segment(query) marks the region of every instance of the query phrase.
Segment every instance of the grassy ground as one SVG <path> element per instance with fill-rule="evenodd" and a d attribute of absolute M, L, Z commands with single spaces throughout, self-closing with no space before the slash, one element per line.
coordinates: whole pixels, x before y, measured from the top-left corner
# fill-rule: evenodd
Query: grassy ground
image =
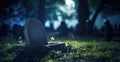
<path fill-rule="evenodd" d="M 49 41 L 52 41 L 65 42 L 66 48 L 66 50 L 67 48 L 66 53 L 64 53 L 61 51 L 55 51 L 53 50 L 48 53 L 49 54 L 44 57 L 45 58 L 40 59 L 38 58 L 34 58 L 37 60 L 39 59 L 39 62 L 119 62 L 120 60 L 120 47 L 119 49 L 120 43 L 118 42 L 113 41 L 109 42 L 106 42 L 101 39 L 97 40 L 90 39 L 86 38 L 89 40 L 87 40 L 84 38 L 80 39 L 82 38 L 59 38 L 55 39 L 53 38 Z M 10 52 L 10 48 L 11 49 L 13 44 L 16 43 L 22 43 L 20 42 L 14 42 L 16 41 L 12 39 L 8 39 L 4 41 L 1 41 L 0 46 L 0 62 L 13 62 L 11 61 L 15 58 L 16 54 L 14 52 Z"/>

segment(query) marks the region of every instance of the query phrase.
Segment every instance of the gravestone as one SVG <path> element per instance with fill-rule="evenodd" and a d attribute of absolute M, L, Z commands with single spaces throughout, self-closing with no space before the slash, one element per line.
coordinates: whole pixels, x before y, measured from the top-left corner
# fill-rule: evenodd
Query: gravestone
<path fill-rule="evenodd" d="M 111 41 L 113 36 L 113 29 L 112 25 L 109 20 L 105 20 L 107 21 L 104 23 L 104 29 L 105 35 L 104 34 L 105 37 L 106 42 L 107 41 Z"/>
<path fill-rule="evenodd" d="M 47 43 L 47 39 L 45 35 L 45 31 L 43 26 L 41 22 L 39 20 L 32 18 L 34 19 L 29 19 L 26 24 L 25 26 L 24 35 L 25 33 L 25 38 L 29 45 L 41 45 L 41 46 L 49 44 Z"/>
<path fill-rule="evenodd" d="M 26 40 L 28 45 L 33 46 L 40 46 L 44 47 L 44 46 L 49 48 L 50 49 L 55 49 L 52 47 L 59 47 L 59 48 L 56 49 L 59 49 L 60 47 L 60 45 L 62 45 L 63 47 L 64 43 L 62 41 L 61 43 L 55 42 L 49 42 L 48 44 L 47 39 L 45 34 L 45 30 L 42 24 L 38 19 L 32 18 L 33 19 L 29 19 L 25 25 L 24 31 L 25 37 Z"/>
<path fill-rule="evenodd" d="M 48 42 L 46 37 L 44 28 L 42 24 L 38 19 L 32 18 L 33 19 L 29 19 L 26 23 L 25 25 L 24 32 L 25 38 L 28 45 L 25 46 L 23 50 L 22 48 L 22 50 L 16 57 L 13 61 L 14 62 L 31 62 L 29 61 L 34 62 L 33 58 L 37 57 L 40 58 L 44 57 L 50 50 L 61 50 L 62 49 L 63 50 L 65 46 L 65 43 L 52 42 Z"/>

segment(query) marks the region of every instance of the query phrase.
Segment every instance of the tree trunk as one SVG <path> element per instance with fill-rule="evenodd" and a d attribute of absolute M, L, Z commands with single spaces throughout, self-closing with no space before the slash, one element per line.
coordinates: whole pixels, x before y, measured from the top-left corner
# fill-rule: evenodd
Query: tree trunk
<path fill-rule="evenodd" d="M 78 10 L 78 15 L 79 23 L 77 27 L 77 33 L 76 31 L 77 35 L 81 35 L 81 36 L 85 35 L 85 28 L 86 30 L 85 25 L 86 21 L 89 17 L 89 10 L 87 0 L 79 0 L 78 3 L 79 1 Z"/>
<path fill-rule="evenodd" d="M 38 14 L 39 12 L 38 17 L 39 19 L 42 23 L 43 25 L 45 22 L 45 0 L 39 0 L 39 6 L 38 7 L 39 9 Z"/>
<path fill-rule="evenodd" d="M 93 23 L 92 24 L 93 26 L 91 27 L 93 27 L 98 15 L 99 15 L 99 12 L 104 8 L 105 0 L 101 0 L 101 2 L 97 9 L 96 10 L 91 20 Z"/>

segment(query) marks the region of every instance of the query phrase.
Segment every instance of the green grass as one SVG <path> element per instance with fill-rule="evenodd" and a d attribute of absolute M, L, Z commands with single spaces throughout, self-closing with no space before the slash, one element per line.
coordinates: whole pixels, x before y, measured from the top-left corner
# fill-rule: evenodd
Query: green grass
<path fill-rule="evenodd" d="M 57 41 L 60 41 L 65 42 L 67 50 L 67 53 L 61 53 L 61 51 L 51 51 L 46 57 L 41 60 L 44 62 L 119 62 L 120 60 L 120 47 L 119 49 L 120 43 L 118 42 L 113 41 L 109 42 L 102 41 L 100 40 L 101 41 L 91 40 L 82 40 L 82 41 L 79 39 L 67 39 L 61 38 L 63 39 L 57 39 Z"/>
<path fill-rule="evenodd" d="M 53 50 L 48 53 L 48 55 L 47 55 L 43 58 L 40 60 L 38 61 L 43 62 L 119 62 L 120 60 L 120 47 L 119 49 L 120 44 L 119 42 L 111 41 L 112 42 L 107 42 L 99 40 L 90 40 L 92 39 L 86 40 L 82 40 L 78 38 L 56 38 L 58 39 L 50 40 L 51 41 L 65 42 L 66 47 L 67 51 L 68 52 L 64 53 L 63 52 L 58 50 L 58 51 Z M 4 43 L 0 43 L 0 62 L 12 62 L 12 61 L 15 57 L 16 56 L 14 52 L 9 52 L 9 50 L 13 47 L 11 46 L 15 43 L 13 42 L 17 43 L 12 39 L 10 39 L 6 40 Z"/>
<path fill-rule="evenodd" d="M 12 62 L 13 58 L 14 60 L 15 54 L 14 52 L 10 52 L 10 51 L 13 46 L 13 45 L 10 41 L 9 43 L 10 38 L 9 40 L 3 42 L 1 41 L 3 43 L 0 43 L 0 62 Z M 7 44 L 7 42 L 8 42 L 8 43 Z"/>

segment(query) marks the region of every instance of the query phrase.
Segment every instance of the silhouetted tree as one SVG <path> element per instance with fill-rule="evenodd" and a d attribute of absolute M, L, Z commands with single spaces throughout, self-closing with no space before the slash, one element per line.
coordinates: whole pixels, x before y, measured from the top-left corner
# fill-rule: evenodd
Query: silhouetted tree
<path fill-rule="evenodd" d="M 2 35 L 2 27 L 0 25 L 0 38 Z"/>
<path fill-rule="evenodd" d="M 45 21 L 45 0 L 38 0 L 38 9 L 39 7 L 38 14 L 39 12 L 38 16 L 38 20 L 39 18 L 40 20 L 44 25 Z M 35 0 L 33 0 L 33 1 L 34 1 Z"/>
<path fill-rule="evenodd" d="M 117 24 L 114 24 L 114 31 L 118 31 L 118 27 Z"/>
<path fill-rule="evenodd" d="M 45 13 L 45 0 L 1 0 L 0 3 L 0 19 L 3 19 L 1 20 L 0 21 L 3 22 L 6 20 L 17 17 L 20 18 L 24 19 L 27 18 L 32 18 L 30 17 L 34 18 L 38 18 L 41 22 L 42 20 L 43 25 L 45 21 L 45 15 L 44 17 Z"/>
<path fill-rule="evenodd" d="M 119 23 L 118 27 L 119 33 L 120 31 L 120 25 Z"/>
<path fill-rule="evenodd" d="M 12 32 L 14 37 L 17 39 L 20 37 L 24 38 L 23 29 L 23 27 L 19 25 L 15 24 L 13 27 L 13 31 Z"/>
<path fill-rule="evenodd" d="M 103 25 L 101 28 L 101 33 L 104 33 L 105 29 L 104 31 L 105 27 Z"/>
<path fill-rule="evenodd" d="M 1 27 L 1 36 L 4 37 L 8 35 L 9 29 L 9 25 L 8 25 L 5 23 L 3 23 Z"/>
<path fill-rule="evenodd" d="M 50 25 L 49 31 L 52 32 L 54 31 L 54 27 L 52 23 Z"/>
<path fill-rule="evenodd" d="M 92 25 L 93 23 L 92 27 L 93 26 L 95 22 L 97 17 L 100 12 L 104 7 L 105 3 L 105 0 L 101 0 L 96 2 L 100 2 L 96 10 L 95 11 L 95 12 L 91 20 L 92 22 L 93 20 Z"/>
<path fill-rule="evenodd" d="M 89 20 L 88 21 L 86 24 L 86 29 L 87 35 L 93 35 L 93 28 L 92 24 L 93 26 L 93 21 Z"/>
<path fill-rule="evenodd" d="M 95 31 L 93 32 L 97 32 L 98 31 L 97 26 L 94 26 L 93 30 Z"/>
<path fill-rule="evenodd" d="M 120 2 L 119 0 L 88 0 L 90 9 L 92 8 L 93 10 L 93 7 L 95 11 L 92 18 L 91 17 L 91 21 L 93 21 L 93 25 L 91 26 L 94 26 L 94 24 L 100 12 L 101 12 L 103 17 L 107 17 L 113 15 L 118 14 L 119 10 L 120 12 L 120 7 L 118 6 L 120 6 L 119 2 Z"/>
<path fill-rule="evenodd" d="M 62 22 L 61 23 L 61 24 L 59 28 L 58 29 L 59 32 L 61 37 L 62 35 L 63 37 L 68 35 L 68 31 L 69 33 L 67 26 L 64 21 Z"/>
<path fill-rule="evenodd" d="M 105 24 L 104 25 L 105 38 L 106 41 L 111 41 L 112 39 L 113 33 L 113 29 L 112 25 L 111 25 L 109 20 L 106 20 Z"/>
<path fill-rule="evenodd" d="M 79 4 L 78 2 L 78 15 L 79 23 L 76 28 L 77 31 L 76 32 L 77 35 L 85 35 L 85 31 L 86 27 L 85 28 L 86 21 L 89 17 L 89 10 L 87 0 L 78 0 Z"/>

